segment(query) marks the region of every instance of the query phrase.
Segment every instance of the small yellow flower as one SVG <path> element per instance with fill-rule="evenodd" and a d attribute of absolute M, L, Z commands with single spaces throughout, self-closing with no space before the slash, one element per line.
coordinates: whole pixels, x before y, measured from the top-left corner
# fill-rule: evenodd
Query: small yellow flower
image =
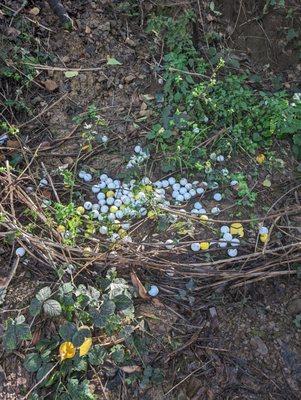
<path fill-rule="evenodd" d="M 85 212 L 85 210 L 83 206 L 78 206 L 76 210 L 77 214 L 83 215 Z"/>
<path fill-rule="evenodd" d="M 232 223 L 230 227 L 230 233 L 233 235 L 237 235 L 241 237 L 245 236 L 244 235 L 244 229 L 241 223 Z"/>
<path fill-rule="evenodd" d="M 210 243 L 208 242 L 200 242 L 200 249 L 204 251 L 209 249 L 210 245 Z"/>
<path fill-rule="evenodd" d="M 151 185 L 147 185 L 145 186 L 145 190 L 148 194 L 149 193 L 153 191 L 153 187 Z"/>
<path fill-rule="evenodd" d="M 107 198 L 112 197 L 114 197 L 115 193 L 114 191 L 110 190 L 106 192 L 106 196 Z"/>
<path fill-rule="evenodd" d="M 92 345 L 92 339 L 90 336 L 89 338 L 85 338 L 85 340 L 81 346 L 79 348 L 79 355 L 81 356 L 85 356 L 89 351 Z"/>
<path fill-rule="evenodd" d="M 149 219 L 153 219 L 152 220 L 156 218 L 156 214 L 155 211 L 151 210 L 149 210 L 147 215 Z"/>
<path fill-rule="evenodd" d="M 74 357 L 76 352 L 76 350 L 72 342 L 64 342 L 60 345 L 59 350 L 59 354 L 62 362 L 63 361 L 66 359 L 69 359 Z"/>
<path fill-rule="evenodd" d="M 268 241 L 269 235 L 267 234 L 260 234 L 260 240 L 262 243 L 266 243 Z"/>
<path fill-rule="evenodd" d="M 207 215 L 201 215 L 200 217 L 200 221 L 203 222 L 209 221 L 207 220 L 209 219 Z"/>
<path fill-rule="evenodd" d="M 63 225 L 59 225 L 56 230 L 57 230 L 58 233 L 64 233 L 66 230 L 64 226 Z"/>
<path fill-rule="evenodd" d="M 266 157 L 265 155 L 261 153 L 262 154 L 259 154 L 256 158 L 257 163 L 259 164 L 263 164 L 265 162 L 266 158 Z"/>

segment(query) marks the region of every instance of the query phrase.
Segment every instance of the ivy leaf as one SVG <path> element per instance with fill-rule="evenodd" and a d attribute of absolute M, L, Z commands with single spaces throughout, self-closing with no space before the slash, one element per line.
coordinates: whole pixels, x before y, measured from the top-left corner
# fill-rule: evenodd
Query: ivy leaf
<path fill-rule="evenodd" d="M 72 77 L 78 76 L 79 72 L 78 71 L 74 71 L 70 70 L 71 71 L 67 71 L 64 73 L 65 77 L 70 78 L 74 78 Z"/>
<path fill-rule="evenodd" d="M 107 355 L 107 352 L 100 344 L 93 346 L 88 355 L 88 359 L 90 364 L 94 366 L 102 365 Z"/>
<path fill-rule="evenodd" d="M 80 347 L 85 341 L 86 339 L 91 337 L 91 334 L 90 329 L 86 328 L 81 328 L 74 334 L 72 338 L 72 342 L 76 347 Z"/>
<path fill-rule="evenodd" d="M 46 315 L 50 316 L 51 317 L 59 316 L 61 314 L 62 310 L 61 306 L 59 302 L 53 299 L 47 299 L 43 305 L 43 309 Z"/>
<path fill-rule="evenodd" d="M 32 317 L 34 317 L 40 314 L 42 307 L 42 302 L 36 298 L 33 298 L 31 301 L 29 308 L 29 312 Z"/>
<path fill-rule="evenodd" d="M 119 345 L 117 345 L 113 347 L 111 353 L 112 358 L 115 363 L 119 364 L 123 362 L 125 356 L 125 352 L 123 346 Z"/>
<path fill-rule="evenodd" d="M 51 296 L 51 291 L 50 287 L 45 287 L 41 289 L 40 290 L 36 295 L 36 298 L 41 302 L 43 302 L 50 298 Z"/>
<path fill-rule="evenodd" d="M 114 58 L 107 57 L 107 65 L 114 66 L 119 66 L 123 64 L 116 59 Z"/>
<path fill-rule="evenodd" d="M 13 351 L 22 340 L 26 340 L 31 339 L 31 334 L 29 325 L 24 323 L 25 318 L 23 317 L 25 316 L 20 316 L 15 320 L 9 319 L 7 322 L 7 327 L 5 333 L 3 337 L 3 344 L 4 348 L 8 351 Z"/>
<path fill-rule="evenodd" d="M 77 330 L 76 325 L 70 322 L 65 323 L 67 324 L 62 325 L 59 329 L 59 333 L 63 340 L 67 341 L 71 341 L 71 340 L 73 336 L 76 332 Z"/>
<path fill-rule="evenodd" d="M 46 364 L 42 364 L 42 365 L 38 370 L 36 376 L 36 380 L 39 381 L 43 379 L 51 369 L 52 368 L 54 364 L 52 363 L 44 363 Z"/>
<path fill-rule="evenodd" d="M 130 307 L 131 307 L 133 303 L 131 298 L 130 298 L 124 294 L 119 294 L 121 295 L 117 295 L 114 299 L 114 302 L 117 310 L 125 310 Z"/>
<path fill-rule="evenodd" d="M 270 185 L 272 185 L 270 180 L 266 178 L 262 183 L 262 184 L 264 187 L 268 187 L 268 188 L 272 186 Z"/>
<path fill-rule="evenodd" d="M 28 372 L 35 372 L 41 367 L 42 361 L 38 353 L 31 353 L 27 355 L 24 361 L 24 366 Z"/>

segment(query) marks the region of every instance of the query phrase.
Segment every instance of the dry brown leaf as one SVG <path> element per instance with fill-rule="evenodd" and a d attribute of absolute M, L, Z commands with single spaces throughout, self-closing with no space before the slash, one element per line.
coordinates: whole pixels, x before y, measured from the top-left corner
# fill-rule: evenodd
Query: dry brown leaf
<path fill-rule="evenodd" d="M 47 80 L 43 82 L 43 83 L 45 87 L 48 91 L 53 91 L 57 89 L 58 87 L 58 85 L 54 80 L 48 79 Z"/>
<path fill-rule="evenodd" d="M 40 9 L 37 7 L 33 7 L 30 11 L 29 9 L 29 14 L 36 16 L 40 13 Z"/>
<path fill-rule="evenodd" d="M 124 372 L 127 373 L 131 374 L 129 373 L 139 372 L 141 371 L 141 367 L 137 365 L 132 365 L 134 366 L 124 366 L 119 368 Z"/>
<path fill-rule="evenodd" d="M 7 142 L 7 146 L 8 148 L 12 148 L 15 149 L 20 148 L 20 144 L 18 140 L 8 140 Z"/>
<path fill-rule="evenodd" d="M 139 296 L 145 300 L 147 300 L 151 297 L 147 294 L 147 292 L 145 288 L 138 277 L 137 276 L 135 272 L 131 272 L 131 279 L 132 283 L 137 290 L 138 290 Z"/>

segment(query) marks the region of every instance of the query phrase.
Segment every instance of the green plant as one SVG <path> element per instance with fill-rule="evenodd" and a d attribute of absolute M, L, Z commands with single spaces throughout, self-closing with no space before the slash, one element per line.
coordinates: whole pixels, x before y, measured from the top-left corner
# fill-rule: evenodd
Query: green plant
<path fill-rule="evenodd" d="M 43 287 L 30 302 L 28 319 L 32 321 L 28 323 L 23 315 L 14 320 L 8 319 L 3 340 L 6 351 L 13 351 L 24 341 L 32 339 L 33 320 L 38 319 L 46 329 L 44 337 L 39 340 L 25 357 L 24 366 L 31 373 L 35 374 L 38 383 L 37 392 L 47 387 L 51 390 L 53 399 L 81 399 L 95 399 L 90 389 L 87 374 L 90 369 L 101 368 L 106 359 L 118 368 L 122 368 L 126 371 L 135 371 L 140 372 L 141 368 L 133 364 L 135 356 L 141 357 L 136 341 L 139 337 L 135 320 L 135 312 L 133 302 L 134 289 L 123 279 L 117 277 L 116 271 L 111 269 L 104 278 L 99 278 L 96 286 L 89 286 L 81 284 L 77 286 L 70 282 L 63 283 L 56 291 L 52 291 L 50 287 Z M 149 366 L 152 371 L 151 375 L 145 373 L 142 377 L 142 382 L 151 377 L 155 381 L 157 372 Z M 54 323 L 55 328 L 50 337 L 46 334 L 49 319 Z"/>
<path fill-rule="evenodd" d="M 163 170 L 167 172 L 185 168 L 194 172 L 206 156 L 207 150 L 203 145 L 207 139 L 217 137 L 211 150 L 219 150 L 225 153 L 239 153 L 242 149 L 254 155 L 259 147 L 267 148 L 272 146 L 274 139 L 293 138 L 295 155 L 299 157 L 299 133 L 301 125 L 301 116 L 300 101 L 293 102 L 290 95 L 285 90 L 273 93 L 253 89 L 249 84 L 249 76 L 230 73 L 225 69 L 225 63 L 223 59 L 219 59 L 212 72 L 207 62 L 198 55 L 193 43 L 190 28 L 190 23 L 195 17 L 190 13 L 185 13 L 176 20 L 170 17 L 155 17 L 150 20 L 148 29 L 158 37 L 165 41 L 168 52 L 164 57 L 164 84 L 161 102 L 161 121 L 153 126 L 147 138 L 152 142 L 151 147 L 159 153 L 164 153 L 162 165 Z"/>

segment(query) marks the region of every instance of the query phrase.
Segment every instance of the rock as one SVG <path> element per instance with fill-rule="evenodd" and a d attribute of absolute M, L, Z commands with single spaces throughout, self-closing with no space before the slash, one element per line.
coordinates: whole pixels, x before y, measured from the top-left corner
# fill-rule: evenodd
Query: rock
<path fill-rule="evenodd" d="M 268 354 L 268 349 L 266 345 L 260 337 L 256 336 L 252 338 L 251 337 L 250 343 L 252 347 L 253 347 L 256 352 L 263 356 Z"/>
<path fill-rule="evenodd" d="M 135 41 L 131 39 L 128 37 L 127 37 L 125 41 L 127 44 L 133 47 L 137 46 L 136 45 Z"/>
<path fill-rule="evenodd" d="M 58 84 L 54 80 L 48 79 L 42 83 L 44 84 L 44 85 L 47 90 L 51 92 L 57 89 L 58 88 Z"/>
<path fill-rule="evenodd" d="M 288 312 L 293 316 L 297 314 L 301 313 L 301 299 L 299 298 L 291 301 L 288 306 Z"/>
<path fill-rule="evenodd" d="M 130 83 L 135 80 L 135 76 L 132 74 L 130 74 L 124 78 L 124 80 L 126 83 Z"/>

